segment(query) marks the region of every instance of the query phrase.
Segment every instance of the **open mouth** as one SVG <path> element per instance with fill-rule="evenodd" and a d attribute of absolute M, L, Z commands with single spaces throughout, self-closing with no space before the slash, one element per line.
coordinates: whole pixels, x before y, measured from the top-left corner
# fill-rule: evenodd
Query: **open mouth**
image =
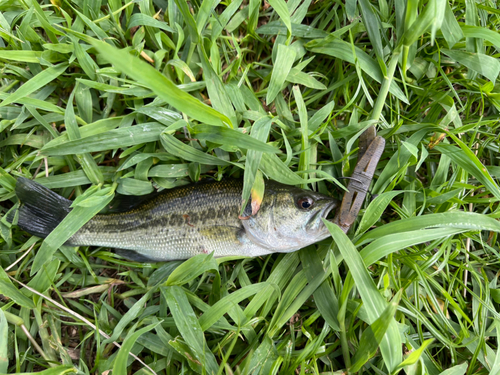
<path fill-rule="evenodd" d="M 334 209 L 335 207 L 336 206 L 331 206 L 326 212 L 326 214 L 325 219 L 329 221 L 333 221 L 337 213 L 338 212 Z"/>
<path fill-rule="evenodd" d="M 339 206 L 339 204 L 336 200 L 332 202 L 327 204 L 319 210 L 309 219 L 308 224 L 309 229 L 316 229 L 325 228 L 321 219 L 323 218 L 333 223 L 333 219 L 336 217 Z"/>
<path fill-rule="evenodd" d="M 327 206 L 324 210 L 321 216 L 327 220 L 332 222 L 335 217 L 337 214 L 338 203 L 337 202 L 333 202 Z"/>

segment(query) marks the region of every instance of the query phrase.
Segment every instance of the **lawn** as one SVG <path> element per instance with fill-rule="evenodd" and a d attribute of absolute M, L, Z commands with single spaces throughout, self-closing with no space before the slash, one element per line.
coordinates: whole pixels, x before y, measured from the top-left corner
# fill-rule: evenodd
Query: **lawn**
<path fill-rule="evenodd" d="M 313 0 L 203 0 L 3 0 L 0 9 L 0 373 L 85 374 L 341 374 L 345 373 L 459 375 L 500 373 L 499 327 L 499 189 L 500 33 L 500 7 L 495 1 Z M 264 178 L 340 197 L 356 164 L 359 136 L 372 125 L 387 142 L 362 211 L 347 235 L 331 224 L 332 238 L 296 252 L 253 258 L 217 258 L 202 254 L 186 261 L 143 263 L 128 261 L 107 248 L 63 246 L 67 239 L 118 194 L 139 196 L 205 179 L 243 178 L 243 200 L 261 187 Z M 20 175 L 34 180 L 75 201 L 72 213 L 44 240 L 30 235 L 5 220 L 19 205 L 13 188 Z"/>

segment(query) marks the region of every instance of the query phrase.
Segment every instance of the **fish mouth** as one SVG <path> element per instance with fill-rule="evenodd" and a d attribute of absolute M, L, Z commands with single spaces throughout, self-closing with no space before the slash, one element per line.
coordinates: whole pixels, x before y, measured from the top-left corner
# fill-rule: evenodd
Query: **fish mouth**
<path fill-rule="evenodd" d="M 326 229 L 321 219 L 325 219 L 332 222 L 336 216 L 337 212 L 335 208 L 339 207 L 337 202 L 332 202 L 327 204 L 320 210 L 313 215 L 309 221 L 308 225 L 311 229 L 314 228 L 318 230 Z"/>
<path fill-rule="evenodd" d="M 335 218 L 337 214 L 337 210 L 334 209 L 338 207 L 338 206 L 337 202 L 333 202 L 327 206 L 324 211 L 322 217 L 326 220 L 332 222 Z"/>

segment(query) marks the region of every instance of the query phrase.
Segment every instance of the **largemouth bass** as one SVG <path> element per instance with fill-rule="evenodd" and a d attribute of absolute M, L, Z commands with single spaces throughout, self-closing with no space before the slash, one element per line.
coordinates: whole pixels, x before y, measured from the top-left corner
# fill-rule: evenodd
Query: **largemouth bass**
<path fill-rule="evenodd" d="M 329 233 L 322 221 L 323 217 L 332 220 L 339 206 L 339 201 L 325 195 L 271 181 L 266 182 L 264 198 L 257 213 L 252 216 L 250 203 L 245 209 L 245 218 L 240 217 L 241 199 L 243 184 L 241 180 L 232 179 L 218 182 L 206 182 L 165 190 L 125 211 L 108 214 L 98 214 L 83 226 L 66 244 L 72 246 L 99 246 L 115 248 L 119 254 L 131 260 L 152 262 L 185 259 L 200 254 L 213 252 L 215 257 L 230 256 L 259 256 L 279 252 L 292 252 L 329 237 Z M 18 226 L 28 233 L 45 238 L 71 210 L 70 206 L 72 202 L 37 183 L 21 177 L 17 179 L 16 193 L 22 204 L 19 210 Z"/>

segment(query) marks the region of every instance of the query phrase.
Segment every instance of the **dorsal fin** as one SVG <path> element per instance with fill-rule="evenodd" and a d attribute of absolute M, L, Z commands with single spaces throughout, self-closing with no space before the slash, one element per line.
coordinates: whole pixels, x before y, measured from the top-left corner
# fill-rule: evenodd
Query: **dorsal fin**
<path fill-rule="evenodd" d="M 100 214 L 108 214 L 121 213 L 126 212 L 155 197 L 162 193 L 154 192 L 149 194 L 140 196 L 128 195 L 116 194 L 112 201 L 102 210 L 101 210 Z"/>

